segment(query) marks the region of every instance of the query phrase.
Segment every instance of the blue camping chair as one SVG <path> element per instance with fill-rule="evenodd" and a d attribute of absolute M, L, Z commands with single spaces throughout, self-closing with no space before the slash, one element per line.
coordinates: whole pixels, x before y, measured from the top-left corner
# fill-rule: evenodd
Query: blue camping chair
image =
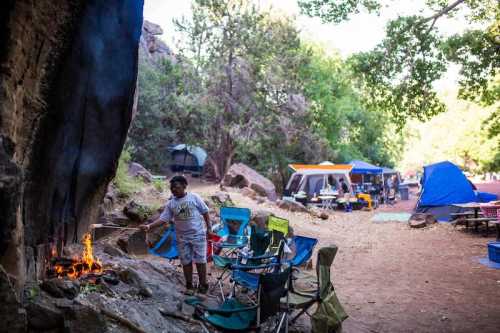
<path fill-rule="evenodd" d="M 164 234 L 161 239 L 157 242 L 153 248 L 149 249 L 149 253 L 155 255 L 160 256 L 166 258 L 170 260 L 177 259 L 178 257 L 178 251 L 176 239 L 176 233 L 175 229 L 172 225 Z M 169 240 L 171 242 L 168 244 Z"/>
<path fill-rule="evenodd" d="M 282 271 L 278 270 L 271 273 L 265 273 L 256 275 L 252 281 L 251 287 L 257 289 L 257 299 L 255 305 L 243 304 L 235 298 L 229 298 L 223 301 L 221 305 L 215 308 L 211 308 L 203 305 L 201 300 L 196 298 L 185 299 L 185 303 L 195 306 L 195 316 L 220 329 L 234 331 L 243 331 L 247 332 L 251 330 L 262 331 L 262 323 L 275 316 L 277 317 L 276 324 L 272 332 L 281 332 L 283 327 L 286 333 L 288 330 L 288 311 L 287 304 L 280 306 L 280 299 L 288 299 L 287 282 L 290 280 L 291 268 L 289 267 Z M 267 333 L 272 330 L 266 330 Z"/>
<path fill-rule="evenodd" d="M 293 266 L 299 266 L 307 262 L 312 256 L 314 248 L 318 242 L 318 239 L 302 236 L 293 236 L 293 242 L 295 245 L 295 256 L 291 259 L 287 261 Z"/>
<path fill-rule="evenodd" d="M 281 264 L 284 251 L 284 241 L 281 241 L 278 247 L 277 253 L 264 255 L 256 257 L 256 256 L 248 257 L 254 262 L 243 262 L 244 257 L 239 256 L 236 264 L 233 264 L 229 267 L 232 272 L 231 280 L 232 282 L 232 291 L 230 298 L 236 296 L 236 288 L 237 286 L 245 288 L 250 291 L 257 292 L 259 276 L 266 273 L 279 271 Z M 268 260 L 259 263 L 256 259 Z M 222 297 L 224 300 L 224 296 L 222 292 Z"/>
<path fill-rule="evenodd" d="M 222 227 L 217 233 L 217 235 L 226 239 L 225 241 L 217 244 L 217 246 L 223 249 L 237 249 L 245 247 L 249 240 L 247 229 L 252 214 L 248 208 L 228 207 L 220 207 L 220 216 Z M 231 230 L 233 226 L 229 225 L 234 222 L 239 223 L 238 230 Z"/>

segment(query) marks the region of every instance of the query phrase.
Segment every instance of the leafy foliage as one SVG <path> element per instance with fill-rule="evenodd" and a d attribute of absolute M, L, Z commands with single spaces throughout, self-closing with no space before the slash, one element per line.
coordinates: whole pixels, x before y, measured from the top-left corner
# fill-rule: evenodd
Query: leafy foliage
<path fill-rule="evenodd" d="M 144 185 L 143 181 L 138 178 L 130 176 L 128 173 L 128 166 L 131 160 L 131 153 L 126 149 L 122 151 L 119 161 L 115 177 L 113 181 L 117 188 L 119 195 L 123 197 L 129 197 L 135 192 L 139 191 Z"/>
<path fill-rule="evenodd" d="M 390 112 L 401 128 L 408 118 L 427 119 L 445 110 L 433 89 L 432 83 L 441 78 L 450 62 L 460 65 L 461 73 L 459 96 L 469 100 L 480 101 L 489 106 L 498 99 L 500 89 L 497 78 L 499 74 L 499 59 L 498 55 L 500 50 L 499 27 L 500 8 L 496 0 L 459 0 L 451 2 L 440 0 L 427 0 L 428 8 L 435 13 L 428 17 L 416 16 L 400 17 L 388 23 L 386 37 L 374 50 L 354 55 L 351 60 L 353 69 L 362 76 L 364 88 L 369 92 L 370 104 Z M 347 19 L 349 15 L 358 13 L 362 7 L 372 13 L 381 9 L 381 1 L 298 0 L 303 13 L 320 17 L 323 21 L 337 23 Z M 441 17 L 451 17 L 465 14 L 469 24 L 473 26 L 487 26 L 485 30 L 472 30 L 446 38 L 438 34 L 436 23 Z"/>
<path fill-rule="evenodd" d="M 164 59 L 157 67 L 145 61 L 141 61 L 139 65 L 138 86 L 138 111 L 129 132 L 127 145 L 134 159 L 141 162 L 148 169 L 157 172 L 164 171 L 169 162 L 170 155 L 168 151 L 168 145 L 184 142 L 190 143 L 194 136 L 192 129 L 199 127 L 199 114 L 190 95 L 196 95 L 199 90 L 196 76 L 192 67 L 188 62 L 174 63 L 168 59 Z"/>
<path fill-rule="evenodd" d="M 406 128 L 406 134 L 408 138 L 407 146 L 404 152 L 400 167 L 405 170 L 419 170 L 423 165 L 443 160 L 450 160 L 468 171 L 476 174 L 487 171 L 499 171 L 498 167 L 494 166 L 498 148 L 498 138 L 490 137 L 487 130 L 482 124 L 486 119 L 494 114 L 495 107 L 482 107 L 467 101 L 459 100 L 454 96 L 457 92 L 449 92 L 441 98 L 446 102 L 447 111 L 438 115 L 425 124 L 411 120 Z"/>

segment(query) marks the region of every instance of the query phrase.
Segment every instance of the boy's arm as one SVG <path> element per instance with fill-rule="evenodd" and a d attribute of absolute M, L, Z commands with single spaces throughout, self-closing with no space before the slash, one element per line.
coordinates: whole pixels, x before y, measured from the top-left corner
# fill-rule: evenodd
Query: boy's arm
<path fill-rule="evenodd" d="M 212 232 L 212 225 L 210 220 L 209 213 L 207 212 L 201 215 L 203 216 L 206 226 L 207 230 L 207 234 L 211 234 Z"/>
<path fill-rule="evenodd" d="M 139 226 L 142 230 L 149 231 L 150 229 L 155 227 L 163 223 L 169 223 L 172 217 L 172 214 L 168 204 L 167 204 L 164 209 L 159 218 L 152 222 L 153 223 L 145 224 Z"/>
<path fill-rule="evenodd" d="M 163 223 L 168 223 L 170 222 L 166 222 L 160 218 L 157 219 L 151 223 L 147 224 L 140 225 L 139 228 L 144 229 L 142 230 L 148 231 L 153 228 Z"/>

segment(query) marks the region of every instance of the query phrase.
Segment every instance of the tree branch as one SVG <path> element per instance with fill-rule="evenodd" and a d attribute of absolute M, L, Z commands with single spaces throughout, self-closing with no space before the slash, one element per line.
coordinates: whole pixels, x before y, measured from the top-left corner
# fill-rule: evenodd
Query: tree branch
<path fill-rule="evenodd" d="M 425 23 L 430 21 L 433 20 L 432 26 L 433 26 L 437 19 L 444 15 L 448 13 L 455 8 L 465 1 L 466 0 L 458 0 L 445 7 L 438 12 L 431 16 L 424 19 L 423 19 L 421 23 Z"/>

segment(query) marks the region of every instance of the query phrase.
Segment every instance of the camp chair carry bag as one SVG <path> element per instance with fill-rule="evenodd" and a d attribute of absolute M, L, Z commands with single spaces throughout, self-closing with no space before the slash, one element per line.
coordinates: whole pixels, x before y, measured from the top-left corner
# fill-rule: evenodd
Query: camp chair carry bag
<path fill-rule="evenodd" d="M 316 266 L 319 288 L 319 295 L 320 301 L 317 309 L 311 318 L 312 330 L 313 333 L 332 333 L 339 329 L 342 322 L 348 317 L 338 299 L 331 281 L 330 270 L 338 249 L 334 244 L 332 246 L 321 248 L 318 253 L 318 261 Z"/>

